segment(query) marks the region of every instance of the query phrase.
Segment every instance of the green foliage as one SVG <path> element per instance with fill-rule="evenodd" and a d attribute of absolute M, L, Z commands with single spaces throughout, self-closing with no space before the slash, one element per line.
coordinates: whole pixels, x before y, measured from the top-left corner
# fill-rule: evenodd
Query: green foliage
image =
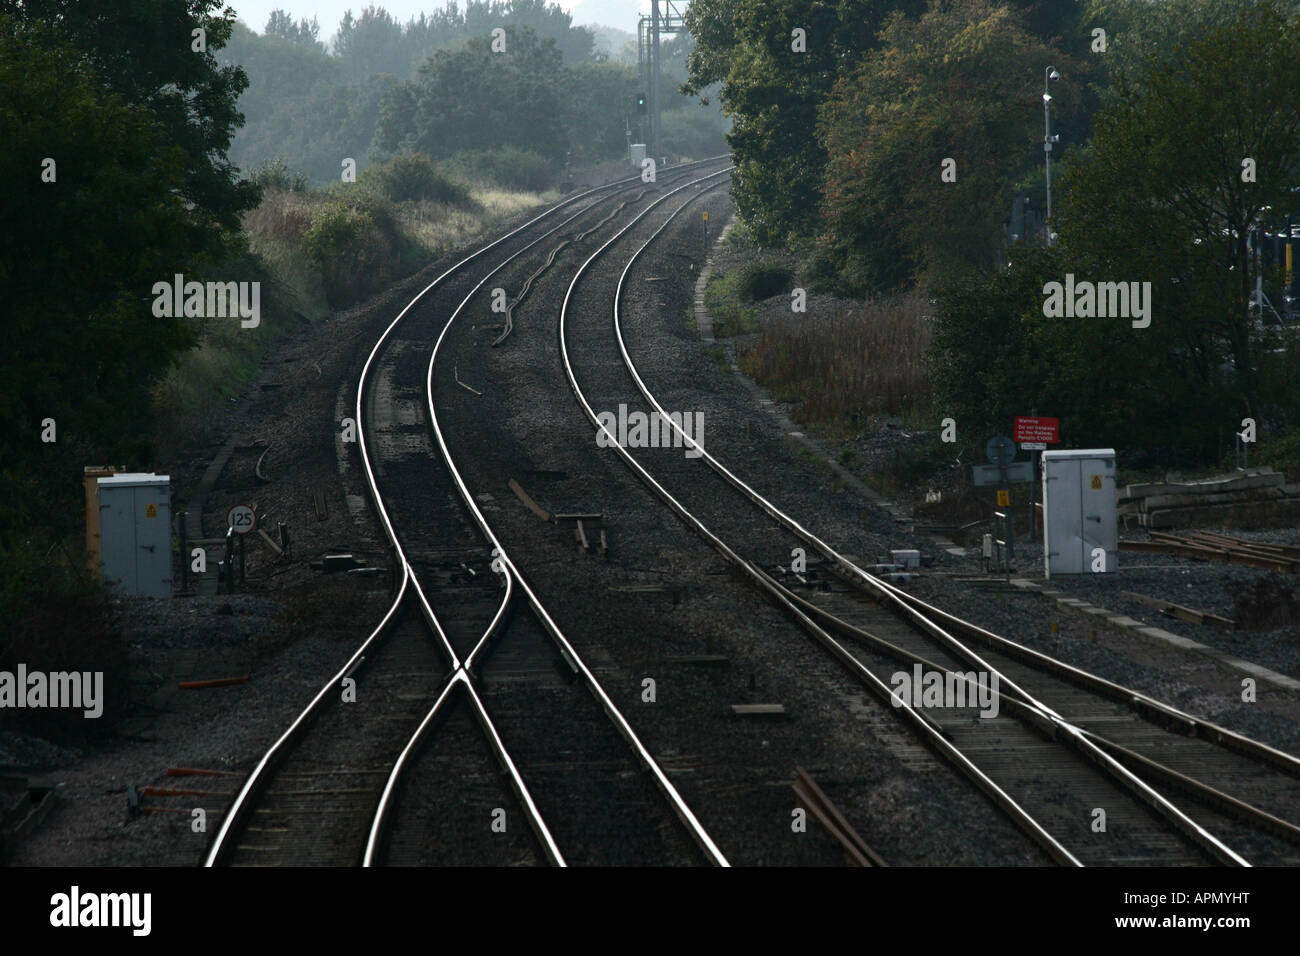
<path fill-rule="evenodd" d="M 313 210 L 311 222 L 302 235 L 302 249 L 320 271 L 327 303 L 332 310 L 342 309 L 387 286 L 394 278 L 409 271 L 407 263 L 424 255 L 399 222 L 397 210 L 384 194 L 358 184 L 359 189 L 340 188 L 334 197 Z"/>
<path fill-rule="evenodd" d="M 318 45 L 299 42 L 279 36 L 259 36 L 237 23 L 229 47 L 221 52 L 222 63 L 241 65 L 250 78 L 250 87 L 239 101 L 247 122 L 233 142 L 230 154 L 233 162 L 247 170 L 276 157 L 293 157 L 294 163 L 315 183 L 339 181 L 342 158 L 353 158 L 362 169 L 368 161 L 382 96 L 399 81 L 395 76 L 379 73 L 350 82 L 338 60 Z"/>
<path fill-rule="evenodd" d="M 7 189 L 0 207 L 0 231 L 10 239 L 0 253 L 0 299 L 5 305 L 5 374 L 0 377 L 0 612 L 3 660 L 54 661 L 65 649 L 79 669 L 97 669 L 107 648 L 98 594 L 81 571 L 82 465 L 110 460 L 141 469 L 150 463 L 151 449 L 146 439 L 153 386 L 197 337 L 186 320 L 152 315 L 152 285 L 179 272 L 197 276 L 238 250 L 238 217 L 258 199 L 257 185 L 239 181 L 223 153 L 240 118 L 234 103 L 246 80 L 240 71 L 219 68 L 211 55 L 229 36 L 231 20 L 212 16 L 215 0 L 0 0 L 0 127 L 5 137 L 0 172 Z M 208 53 L 191 51 L 191 29 L 206 29 Z M 57 440 L 41 442 L 44 420 L 53 419 Z"/>
<path fill-rule="evenodd" d="M 1144 76 L 1151 75 L 1160 62 L 1177 56 L 1183 43 L 1190 37 L 1200 35 L 1213 26 L 1231 22 L 1247 5 L 1241 0 L 1162 0 L 1158 3 L 1129 0 L 1084 0 L 1082 23 L 1105 27 L 1108 35 L 1107 52 L 1096 59 L 1106 70 L 1111 82 L 1123 78 L 1128 85 L 1140 84 Z M 1279 9 L 1294 15 L 1300 12 L 1300 0 L 1280 0 Z"/>
<path fill-rule="evenodd" d="M 807 235 L 817 229 L 827 151 L 817 132 L 817 114 L 838 77 L 848 72 L 875 43 L 875 36 L 887 15 L 899 9 L 914 13 L 922 7 L 922 0 L 839 0 L 830 4 L 808 0 L 695 0 L 686 11 L 686 22 L 698 42 L 688 58 L 687 93 L 702 93 L 712 84 L 721 83 L 722 102 L 735 123 L 728 137 L 737 165 L 731 190 L 738 209 L 764 244 L 779 243 L 792 235 Z M 793 28 L 806 30 L 807 50 L 800 54 L 791 49 Z"/>
<path fill-rule="evenodd" d="M 247 76 L 237 68 L 219 65 L 215 55 L 230 39 L 235 17 L 219 0 L 0 0 L 0 13 L 12 16 L 16 35 L 53 53 L 63 43 L 77 49 L 104 88 L 128 106 L 146 112 L 160 129 L 181 175 L 179 194 L 191 204 L 189 217 L 193 227 L 180 250 L 180 257 L 190 254 L 219 258 L 224 253 L 227 233 L 238 229 L 240 214 L 257 203 L 257 187 L 241 179 L 225 155 L 234 132 L 243 121 L 235 102 L 248 83 Z M 197 27 L 206 31 L 206 51 L 198 54 L 191 49 L 191 31 Z"/>
<path fill-rule="evenodd" d="M 1295 481 L 1300 474 L 1300 427 L 1293 427 L 1283 432 L 1272 435 L 1261 436 L 1257 450 L 1253 449 L 1249 459 L 1252 466 L 1267 465 L 1286 474 L 1289 480 Z"/>
<path fill-rule="evenodd" d="M 566 63 L 592 60 L 594 37 L 590 29 L 572 26 L 572 18 L 559 4 L 540 0 L 471 0 L 462 9 L 455 2 L 442 9 L 413 18 L 404 25 L 380 6 L 367 5 L 358 18 L 347 13 L 340 23 L 335 46 L 339 60 L 348 77 L 355 81 L 376 73 L 392 73 L 404 80 L 434 51 L 461 45 L 469 39 L 488 37 L 494 28 L 527 29 L 540 38 L 552 40 Z"/>
<path fill-rule="evenodd" d="M 1248 313 L 1254 275 L 1244 238 L 1269 208 L 1279 214 L 1297 209 L 1292 189 L 1300 172 L 1300 80 L 1293 63 L 1294 38 L 1300 30 L 1300 16 L 1273 2 L 1262 2 L 1201 24 L 1174 48 L 1150 56 L 1135 77 L 1120 76 L 1105 108 L 1095 117 L 1096 133 L 1091 149 L 1068 164 L 1061 179 L 1060 236 L 1076 270 L 1107 279 L 1152 281 L 1156 305 L 1151 329 L 1131 332 L 1132 348 L 1170 350 L 1181 372 L 1211 390 L 1226 375 L 1232 395 L 1217 416 L 1221 420 L 1236 415 L 1244 407 L 1256 414 L 1274 410 L 1284 399 L 1260 393 L 1261 331 Z M 1250 156 L 1257 161 L 1257 182 L 1242 182 L 1242 160 Z"/>
<path fill-rule="evenodd" d="M 1000 227 L 1017 181 L 1041 163 L 1043 67 L 1054 62 L 1066 77 L 1078 70 L 1061 52 L 1043 44 L 1024 28 L 1012 8 L 987 0 L 961 4 L 934 4 L 917 20 L 893 16 L 881 34 L 881 47 L 854 72 L 842 77 L 823 108 L 820 132 L 832 156 L 827 169 L 825 210 L 830 239 L 845 286 L 857 293 L 895 291 L 914 282 L 936 282 L 946 270 L 992 269 L 1001 239 Z M 1057 113 L 1070 110 L 1070 83 L 1061 81 L 1053 91 Z M 955 181 L 941 181 L 942 163 L 955 159 Z"/>
<path fill-rule="evenodd" d="M 471 201 L 468 189 L 439 171 L 425 154 L 404 151 L 386 162 L 373 165 L 364 171 L 359 182 L 364 186 L 372 186 L 393 202 L 428 200 L 451 205 L 465 205 Z"/>
<path fill-rule="evenodd" d="M 694 0 L 685 18 L 697 41 L 688 58 L 686 91 L 707 96 L 714 83 L 734 124 L 728 137 L 737 165 L 731 191 L 739 212 L 765 246 L 811 237 L 822 229 L 823 200 L 832 192 L 841 216 L 836 226 L 863 221 L 847 209 L 872 216 L 873 226 L 841 240 L 840 254 L 856 288 L 901 286 L 924 261 L 892 220 L 918 169 L 937 178 L 937 158 L 958 154 L 1008 177 L 1034 157 L 1023 152 L 1024 128 L 1038 118 L 1032 107 L 1022 113 L 1023 92 L 1051 61 L 1059 67 L 1071 56 L 1086 53 L 1088 34 L 1081 30 L 1077 4 L 1063 0 L 1002 0 L 998 3 L 932 0 Z M 984 220 L 968 225 L 981 256 L 993 245 Z M 877 188 L 854 188 L 867 162 L 886 178 Z M 794 28 L 806 30 L 807 52 L 791 50 Z M 1075 117 L 1066 115 L 1060 132 L 1082 135 Z M 1001 197 L 981 196 L 979 208 L 1000 209 Z M 877 127 L 871 135 L 859 127 L 868 120 Z M 875 142 L 892 128 L 894 141 Z M 838 163 L 827 184 L 828 161 Z M 874 227 L 883 221 L 890 228 L 877 235 Z M 1014 71 L 1033 62 L 1024 75 Z"/>
<path fill-rule="evenodd" d="M 319 39 L 319 20 L 314 16 L 309 22 L 305 17 L 295 21 L 285 10 L 275 9 L 269 15 L 264 34 L 269 37 L 276 37 L 317 50 L 324 48 Z"/>
<path fill-rule="evenodd" d="M 573 167 L 608 161 L 626 151 L 625 121 L 638 83 L 635 67 L 608 61 L 592 52 L 592 32 L 575 26 L 559 5 L 542 0 L 474 0 L 466 6 L 452 5 L 401 23 L 381 7 L 368 5 L 358 16 L 345 16 L 331 51 L 319 43 L 319 27 L 275 10 L 262 36 L 236 22 L 228 46 L 219 54 L 224 65 L 243 66 L 251 85 L 239 103 L 248 121 L 229 150 L 233 162 L 247 170 L 276 157 L 289 157 L 316 184 L 338 181 L 342 158 L 355 159 L 358 169 L 407 148 L 426 152 L 440 162 L 457 155 L 506 149 L 505 163 L 489 156 L 490 171 L 461 170 L 466 179 L 549 186 L 560 179 L 566 157 Z M 672 95 L 672 63 L 688 45 L 679 37 L 663 45 L 665 149 L 675 153 L 720 152 L 722 122 L 719 111 L 691 107 L 687 97 Z M 537 153 L 553 166 L 548 177 L 532 165 L 525 170 L 510 150 Z M 505 54 L 491 53 L 491 33 L 497 26 L 507 30 Z"/>
<path fill-rule="evenodd" d="M 249 178 L 262 190 L 306 191 L 309 187 L 307 179 L 300 171 L 291 171 L 283 159 L 278 158 L 264 162 L 255 168 Z"/>
<path fill-rule="evenodd" d="M 661 113 L 661 129 L 663 146 L 667 152 L 696 159 L 726 154 L 729 149 L 718 117 L 698 110 L 677 109 Z"/>
<path fill-rule="evenodd" d="M 1135 39 L 1094 122 L 1094 142 L 1071 157 L 1057 182 L 1059 246 L 1050 250 L 1012 245 L 1008 271 L 949 276 L 941 283 L 933 359 L 940 406 L 957 419 L 965 435 L 1004 431 L 1009 417 L 1033 409 L 1062 419 L 1063 440 L 1075 446 L 1116 446 L 1131 466 L 1220 460 L 1244 416 L 1257 416 L 1264 425 L 1296 421 L 1295 337 L 1260 325 L 1248 316 L 1251 268 L 1240 240 L 1266 209 L 1294 210 L 1290 188 L 1300 167 L 1300 79 L 1287 61 L 1300 21 L 1270 1 L 1246 7 L 1178 0 L 1179 23 L 1153 11 L 1141 43 Z M 1064 282 L 1068 272 L 1082 282 L 1151 282 L 1153 304 L 1150 327 L 1135 329 L 1127 318 L 1048 318 L 1043 315 L 1046 282 Z M 1242 183 L 1241 159 L 1262 156 L 1256 183 Z"/>
<path fill-rule="evenodd" d="M 704 302 L 714 322 L 715 337 L 727 337 L 751 332 L 757 330 L 757 311 L 753 306 L 742 303 L 738 288 L 740 273 L 739 269 L 728 272 L 712 274 L 704 290 Z"/>
<path fill-rule="evenodd" d="M 741 300 L 749 302 L 758 302 L 787 291 L 791 288 L 794 276 L 789 269 L 777 263 L 760 261 L 747 263 L 737 270 L 735 289 Z"/>
<path fill-rule="evenodd" d="M 1200 367 L 1174 343 L 1179 332 L 1172 321 L 1135 331 L 1128 320 L 1113 318 L 1050 318 L 1043 316 L 1044 284 L 1063 281 L 1070 260 L 1061 249 L 1020 248 L 1008 271 L 953 278 L 940 285 L 932 360 L 938 407 L 956 419 L 964 435 L 1004 432 L 1012 416 L 1037 408 L 1039 413 L 1062 419 L 1062 439 L 1075 447 L 1117 447 L 1133 467 L 1151 456 L 1169 462 L 1188 462 L 1214 455 L 1222 430 L 1240 410 L 1213 370 Z"/>
<path fill-rule="evenodd" d="M 560 79 L 561 84 L 560 99 L 564 112 L 556 118 L 566 131 L 566 141 L 572 163 L 599 162 L 626 152 L 625 120 L 639 86 L 636 67 L 607 62 L 574 64 L 563 69 Z"/>
<path fill-rule="evenodd" d="M 292 156 L 315 183 L 338 181 L 342 157 L 353 158 L 361 170 L 369 163 L 383 96 L 408 79 L 432 53 L 486 40 L 492 29 L 501 25 L 509 30 L 531 28 L 540 37 L 551 40 L 565 62 L 579 64 L 591 59 L 591 33 L 571 25 L 571 17 L 557 5 L 540 0 L 492 0 L 455 5 L 401 23 L 381 7 L 369 5 L 356 17 L 344 16 L 332 52 L 318 41 L 318 26 L 305 20 L 296 22 L 282 11 L 274 11 L 262 36 L 237 23 L 228 48 L 221 53 L 222 63 L 242 66 L 250 78 L 250 89 L 240 101 L 248 122 L 231 149 L 232 160 L 247 169 L 278 155 Z"/>
<path fill-rule="evenodd" d="M 508 146 L 531 150 L 554 162 L 562 163 L 568 140 L 562 126 L 537 122 L 537 116 L 560 116 L 561 55 L 552 40 L 539 41 L 530 29 L 507 30 L 507 52 L 493 53 L 489 36 L 474 37 L 456 51 L 439 50 L 420 68 L 415 79 L 390 91 L 384 98 L 376 141 L 384 150 L 417 149 L 437 159 L 460 152 Z"/>
<path fill-rule="evenodd" d="M 328 205 L 318 212 L 303 237 L 303 249 L 320 268 L 328 302 L 332 309 L 341 308 L 355 300 L 361 290 L 360 264 L 376 235 L 375 221 L 368 211 L 349 203 L 337 202 Z"/>
<path fill-rule="evenodd" d="M 152 317 L 148 297 L 153 283 L 186 267 L 186 257 L 213 245 L 196 237 L 198 227 L 182 196 L 187 180 L 184 151 L 167 143 L 167 131 L 147 112 L 106 91 L 80 52 L 44 33 L 33 43 L 32 28 L 0 17 L 0 128 L 5 131 L 6 148 L 0 151 L 0 176 L 8 184 L 0 212 L 0 230 L 12 240 L 0 255 L 0 298 L 6 306 L 6 374 L 0 377 L 0 469 L 10 479 L 19 469 L 40 467 L 49 447 L 39 441 L 42 419 L 55 418 L 60 441 L 75 439 L 115 449 L 115 439 L 130 434 L 147 408 L 149 385 L 193 339 L 183 320 Z M 45 157 L 56 160 L 56 182 L 40 181 Z M 0 492 L 0 501 L 19 510 L 19 500 Z M 13 525 L 0 519 L 0 538 Z"/>
<path fill-rule="evenodd" d="M 536 153 L 513 147 L 500 148 L 466 152 L 458 154 L 449 161 L 448 165 L 466 179 L 476 179 L 495 186 L 515 190 L 539 192 L 553 187 L 557 183 L 556 166 Z"/>

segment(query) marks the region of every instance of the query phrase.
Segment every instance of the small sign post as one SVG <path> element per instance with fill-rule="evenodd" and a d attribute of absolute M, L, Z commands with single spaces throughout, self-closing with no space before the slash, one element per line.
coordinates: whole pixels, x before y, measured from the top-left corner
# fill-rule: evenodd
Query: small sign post
<path fill-rule="evenodd" d="M 1038 417 L 1036 409 L 1032 409 L 1031 416 L 1016 416 L 1013 420 L 1013 437 L 1023 450 L 1030 450 L 1034 473 L 1038 473 L 1039 452 L 1046 450 L 1047 446 L 1059 444 L 1059 418 Z M 1031 533 L 1036 535 L 1038 531 L 1037 482 L 1031 483 Z"/>
<path fill-rule="evenodd" d="M 243 535 L 251 533 L 255 528 L 256 523 L 255 514 L 249 506 L 240 504 L 232 507 L 228 513 L 227 524 L 236 534 Z"/>
<path fill-rule="evenodd" d="M 977 487 L 997 487 L 996 498 L 998 507 L 1007 510 L 994 513 L 1005 525 L 1004 538 L 999 540 L 1007 546 L 1002 561 L 1004 570 L 1009 571 L 1014 549 L 1009 484 L 1033 482 L 1032 463 L 1015 461 L 1017 451 L 1015 442 L 1007 436 L 995 436 L 986 443 L 986 452 L 990 465 L 972 465 L 973 484 Z"/>
<path fill-rule="evenodd" d="M 228 528 L 239 536 L 239 547 L 240 585 L 245 584 L 245 536 L 253 531 L 256 526 L 256 515 L 250 506 L 240 504 L 232 507 L 228 513 Z"/>

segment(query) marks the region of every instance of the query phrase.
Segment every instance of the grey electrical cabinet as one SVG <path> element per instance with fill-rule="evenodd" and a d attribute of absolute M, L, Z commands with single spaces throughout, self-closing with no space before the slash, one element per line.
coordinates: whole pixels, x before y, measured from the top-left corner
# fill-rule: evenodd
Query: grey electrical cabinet
<path fill-rule="evenodd" d="M 172 597 L 171 513 L 169 476 L 150 474 L 119 474 L 98 479 L 97 484 L 104 581 L 122 593 L 150 597 Z"/>
<path fill-rule="evenodd" d="M 1048 579 L 1054 574 L 1108 573 L 1116 570 L 1118 544 L 1115 475 L 1115 453 L 1113 449 L 1088 449 L 1084 450 L 1051 450 L 1043 452 L 1041 464 L 1043 500 L 1045 572 Z"/>

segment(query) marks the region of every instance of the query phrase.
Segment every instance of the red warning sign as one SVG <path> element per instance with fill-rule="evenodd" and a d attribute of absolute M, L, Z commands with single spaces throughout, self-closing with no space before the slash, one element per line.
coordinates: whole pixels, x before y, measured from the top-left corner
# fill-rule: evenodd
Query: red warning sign
<path fill-rule="evenodd" d="M 1059 444 L 1059 419 L 1043 417 L 1015 417 L 1013 421 L 1013 440 L 1018 443 L 1034 443 Z"/>

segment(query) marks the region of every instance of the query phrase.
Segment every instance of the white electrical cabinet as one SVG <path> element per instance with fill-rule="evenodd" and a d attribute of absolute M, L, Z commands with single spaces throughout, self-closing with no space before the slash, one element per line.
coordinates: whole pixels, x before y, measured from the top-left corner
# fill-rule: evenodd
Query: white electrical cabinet
<path fill-rule="evenodd" d="M 647 154 L 647 148 L 645 143 L 634 143 L 630 145 L 630 164 L 640 169 Z"/>
<path fill-rule="evenodd" d="M 1043 452 L 1041 463 L 1043 500 L 1045 572 L 1048 579 L 1054 574 L 1110 573 L 1116 570 L 1118 548 L 1115 473 L 1115 453 L 1113 449 L 1087 449 L 1083 450 L 1051 450 Z"/>
<path fill-rule="evenodd" d="M 151 597 L 172 597 L 171 509 L 169 476 L 150 474 L 119 474 L 100 478 L 97 482 L 104 581 L 122 593 Z"/>

